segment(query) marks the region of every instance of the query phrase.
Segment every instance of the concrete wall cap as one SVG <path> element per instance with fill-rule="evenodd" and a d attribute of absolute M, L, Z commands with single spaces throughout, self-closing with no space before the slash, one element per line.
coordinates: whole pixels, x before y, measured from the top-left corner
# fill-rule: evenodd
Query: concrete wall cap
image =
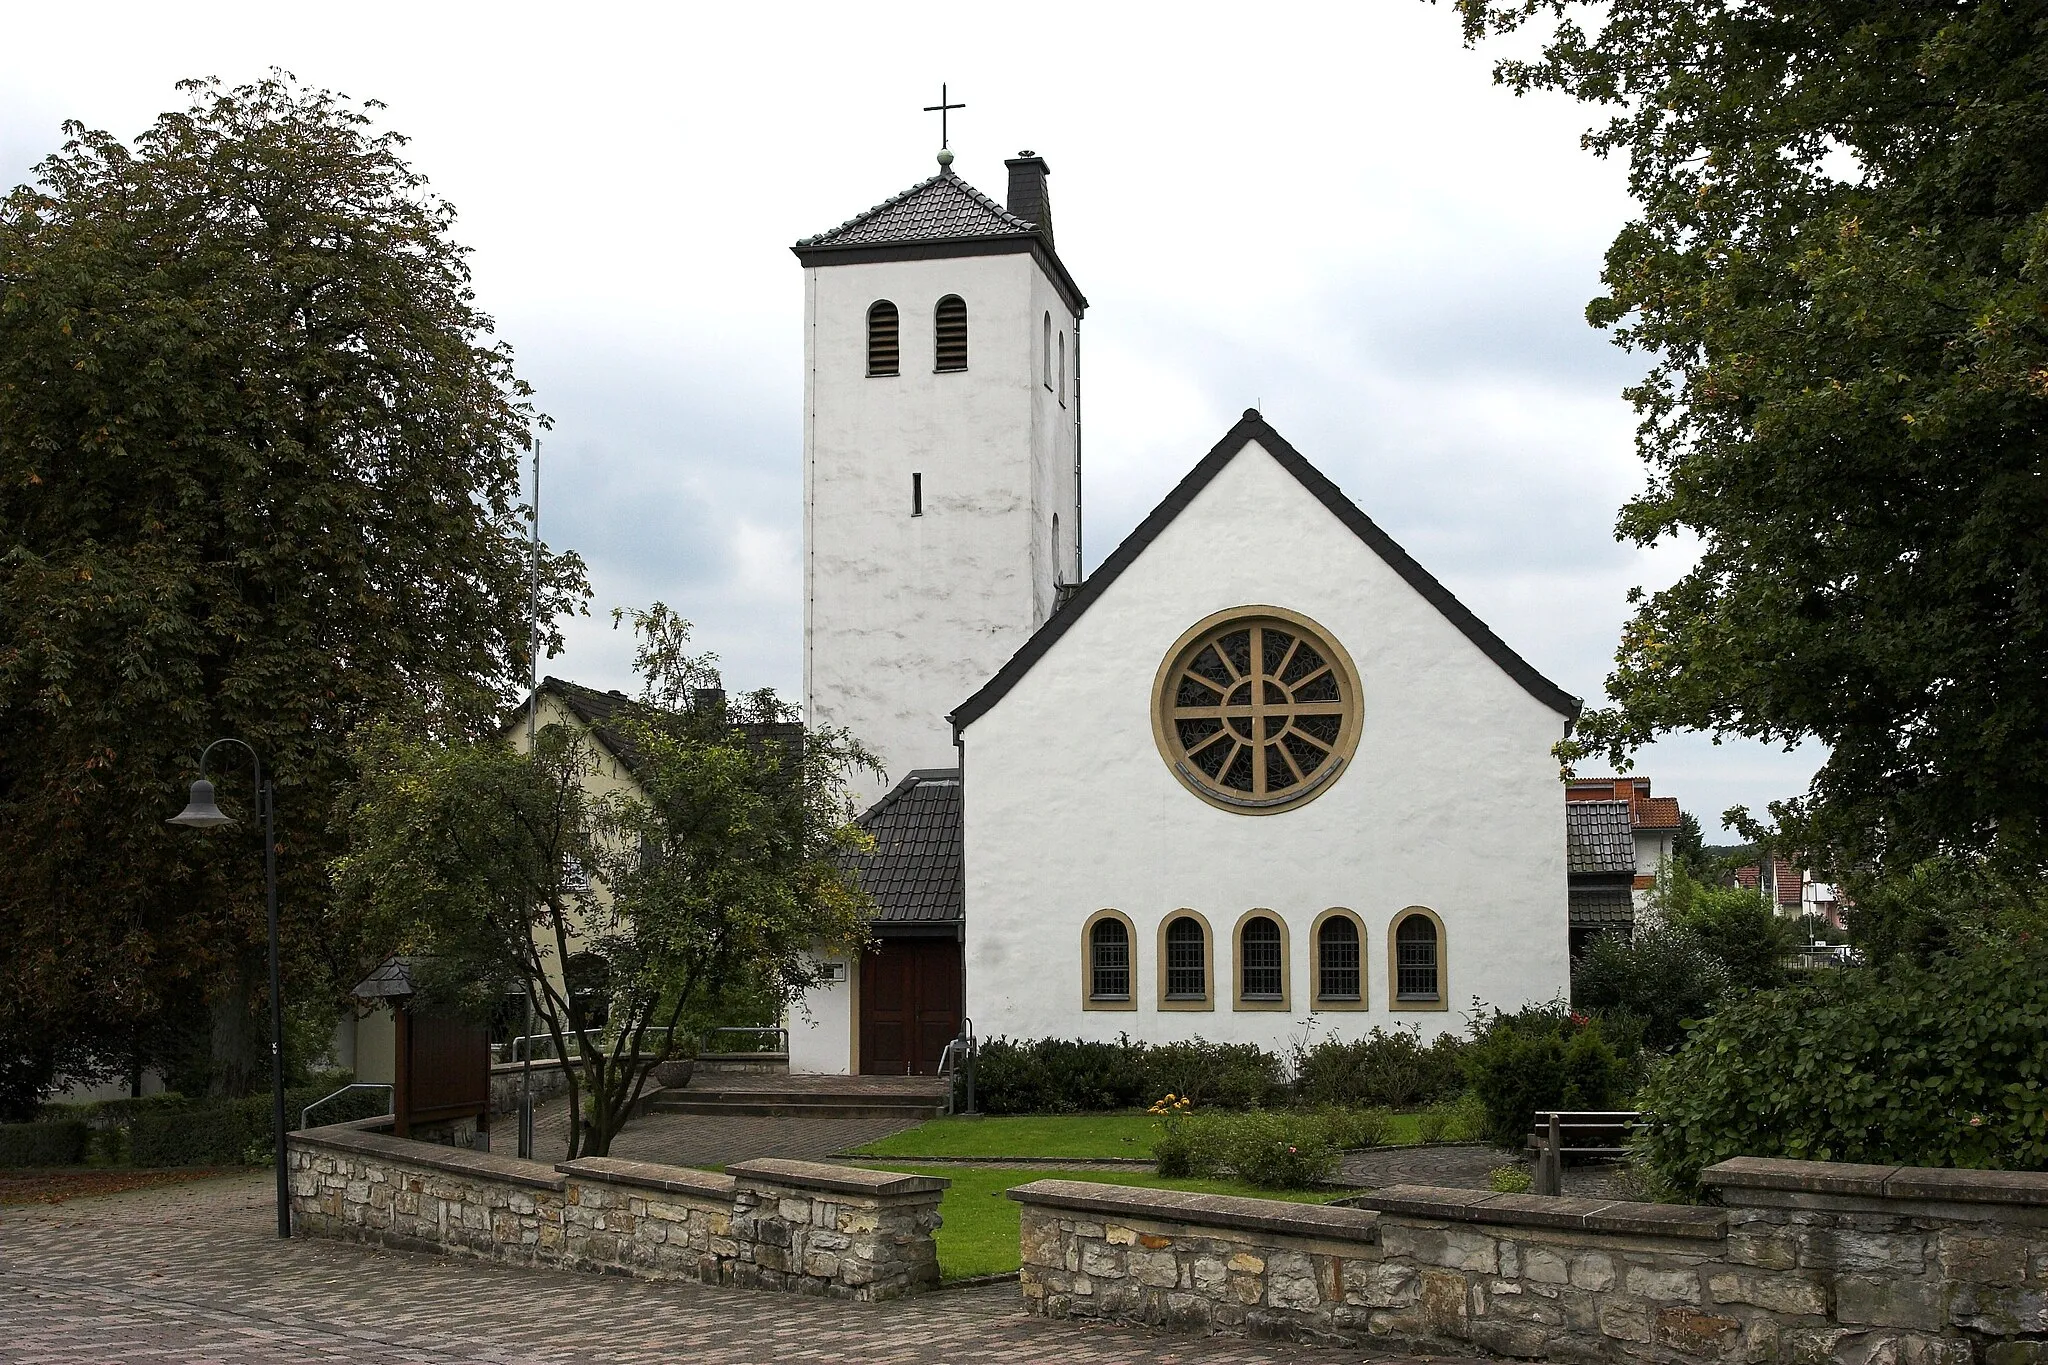
<path fill-rule="evenodd" d="M 356 1124 L 339 1124 L 286 1135 L 289 1146 L 319 1148 L 376 1157 L 407 1165 L 557 1192 L 566 1187 L 566 1179 L 544 1164 L 435 1144 L 402 1139 L 376 1132 L 364 1132 Z"/>
<path fill-rule="evenodd" d="M 1696 1206 L 1565 1198 L 1409 1185 L 1390 1187 L 1345 1201 L 1354 1207 L 1374 1210 L 1391 1217 L 1496 1225 L 1553 1228 L 1699 1240 L 1719 1240 L 1726 1236 L 1727 1219 L 1724 1210 Z"/>
<path fill-rule="evenodd" d="M 1372 1243 L 1377 1241 L 1378 1214 L 1360 1208 L 1121 1186 L 1064 1180 L 1040 1180 L 1010 1189 L 1007 1197 L 1024 1204 L 1191 1226 L 1229 1228 Z"/>
<path fill-rule="evenodd" d="M 730 1164 L 726 1171 L 742 1183 L 760 1182 L 788 1187 L 878 1197 L 942 1192 L 952 1184 L 949 1179 L 778 1158 L 758 1158 Z"/>
<path fill-rule="evenodd" d="M 639 1187 L 728 1201 L 738 1184 L 732 1176 L 670 1165 L 621 1159 L 592 1157 L 557 1164 L 554 1169 L 558 1172 L 581 1179 L 616 1185 Z"/>
<path fill-rule="evenodd" d="M 1901 1169 L 1893 1165 L 1822 1162 L 1746 1156 L 1729 1159 L 1706 1169 L 1701 1176 L 1704 1185 L 1723 1190 L 1755 1189 L 1882 1197 L 1886 1180 Z"/>

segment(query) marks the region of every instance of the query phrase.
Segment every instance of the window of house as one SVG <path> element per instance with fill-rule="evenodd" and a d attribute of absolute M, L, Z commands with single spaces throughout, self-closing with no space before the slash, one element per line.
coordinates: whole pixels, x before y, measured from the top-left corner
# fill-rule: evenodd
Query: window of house
<path fill-rule="evenodd" d="M 1059 366 L 1058 399 L 1060 404 L 1063 408 L 1067 403 L 1066 367 L 1066 352 L 1064 332 L 1058 335 L 1058 362 Z"/>
<path fill-rule="evenodd" d="M 1355 751 L 1360 723 L 1359 685 L 1348 656 L 1323 629 L 1304 617 L 1266 608 L 1217 614 L 1199 623 L 1179 640 L 1162 665 L 1154 701 L 1154 735 L 1164 759 L 1184 786 L 1209 803 L 1248 814 L 1267 814 L 1306 803 L 1331 785 Z"/>
<path fill-rule="evenodd" d="M 899 371 L 899 319 L 897 307 L 891 301 L 881 300 L 872 304 L 868 312 L 867 349 L 867 373 L 870 377 L 898 375 Z"/>
<path fill-rule="evenodd" d="M 1207 999 L 1207 970 L 1206 933 L 1200 922 L 1183 914 L 1167 926 L 1165 937 L 1166 999 L 1189 1001 Z"/>
<path fill-rule="evenodd" d="M 1260 916 L 1248 920 L 1240 930 L 1239 949 L 1242 999 L 1254 1001 L 1277 1001 L 1283 997 L 1283 942 L 1280 928 L 1271 918 Z"/>
<path fill-rule="evenodd" d="M 1042 358 L 1043 382 L 1046 389 L 1050 392 L 1054 387 L 1054 366 L 1050 312 L 1044 314 L 1042 326 Z"/>
<path fill-rule="evenodd" d="M 1326 915 L 1317 929 L 1317 996 L 1319 1001 L 1342 1003 L 1360 1002 L 1363 995 L 1361 939 L 1357 924 L 1346 914 L 1339 912 Z"/>
<path fill-rule="evenodd" d="M 941 372 L 966 370 L 968 366 L 967 311 L 964 301 L 958 295 L 949 295 L 939 300 L 935 310 L 935 369 Z"/>
<path fill-rule="evenodd" d="M 1098 919 L 1091 931 L 1091 997 L 1100 1000 L 1126 1000 L 1131 992 L 1131 967 L 1130 936 L 1124 922 L 1114 918 Z"/>
<path fill-rule="evenodd" d="M 1432 915 L 1417 910 L 1405 913 L 1396 926 L 1394 937 L 1395 1003 L 1433 1004 L 1441 1002 L 1442 948 L 1440 927 Z"/>

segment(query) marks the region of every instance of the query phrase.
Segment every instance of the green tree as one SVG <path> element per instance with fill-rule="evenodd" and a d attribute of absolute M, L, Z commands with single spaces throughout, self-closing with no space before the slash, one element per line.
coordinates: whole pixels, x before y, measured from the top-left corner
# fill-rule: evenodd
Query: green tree
<path fill-rule="evenodd" d="M 1588 943 L 1572 967 L 1572 1006 L 1601 1017 L 1636 1021 L 1646 1047 L 1662 1051 L 1674 1048 L 1684 1039 L 1687 1026 L 1709 1015 L 1729 988 L 1728 966 L 1692 930 L 1665 923 L 1650 923 L 1629 936 L 1616 932 L 1601 933 Z"/>
<path fill-rule="evenodd" d="M 0 934 L 11 945 L 0 973 L 0 1049 L 54 1036 L 123 1051 L 196 992 L 211 1006 L 211 1084 L 232 1093 L 261 1078 L 263 901 L 247 767 L 216 772 L 222 803 L 242 824 L 206 838 L 169 827 L 204 741 L 229 733 L 257 747 L 276 782 L 288 1000 L 328 1009 L 355 956 L 325 886 L 331 804 L 347 773 L 346 735 L 377 715 L 427 715 L 481 733 L 515 694 L 533 645 L 519 464 L 535 417 L 510 355 L 475 304 L 451 209 L 401 156 L 402 137 L 374 127 L 374 110 L 280 74 L 240 88 L 188 81 L 189 107 L 162 116 L 132 143 L 68 122 L 65 144 L 0 205 Z M 539 570 L 544 620 L 582 602 L 583 570 L 575 556 L 548 553 Z"/>
<path fill-rule="evenodd" d="M 1796 923 L 1777 914 L 1771 904 L 1755 890 L 1738 886 L 1719 886 L 1701 882 L 1675 863 L 1662 870 L 1646 901 L 1652 918 L 1689 935 L 1724 969 L 1729 987 L 1744 991 L 1774 987 L 1785 981 L 1786 961 L 1802 942 Z"/>
<path fill-rule="evenodd" d="M 784 1005 L 821 978 L 816 949 L 858 946 L 872 905 L 851 879 L 846 856 L 863 847 L 844 779 L 874 760 L 842 731 L 804 728 L 791 708 L 766 690 L 719 702 L 709 656 L 687 654 L 688 625 L 659 604 L 636 616 L 640 702 L 608 723 L 611 739 L 631 754 L 632 790 L 599 794 L 588 783 L 598 764 L 589 743 L 564 726 L 540 730 L 531 758 L 501 740 L 423 740 L 388 725 L 368 729 L 357 748 L 361 777 L 347 802 L 348 850 L 334 865 L 341 893 L 392 951 L 415 955 L 420 993 L 441 1006 L 481 1012 L 507 983 L 525 990 L 560 1056 L 574 1058 L 567 1103 L 583 1119 L 571 1136 L 570 1155 L 605 1155 L 655 1068 L 683 1047 L 687 1021 L 735 993 Z M 579 957 L 600 961 L 606 986 L 601 1001 L 564 989 L 564 966 Z"/>
<path fill-rule="evenodd" d="M 1585 717 L 1572 753 L 1604 752 L 1615 762 L 1660 733 L 1690 728 L 1784 744 L 1817 738 L 1828 754 L 1804 798 L 1772 807 L 1786 845 L 1845 866 L 1907 866 L 1942 850 L 1992 849 L 2038 867 L 2048 843 L 2048 97 L 2048 7 L 2042 0 L 1906 5 L 1851 0 L 1458 0 L 1468 42 L 1540 25 L 1541 55 L 1498 63 L 1495 78 L 1519 93 L 1555 89 L 1613 113 L 1584 137 L 1596 155 L 1623 154 L 1639 213 L 1614 239 L 1588 320 L 1652 359 L 1649 375 L 1631 390 L 1649 486 L 1620 513 L 1618 535 L 1641 544 L 1696 535 L 1700 558 L 1676 584 L 1634 601 L 1607 688 L 1614 705 Z"/>
<path fill-rule="evenodd" d="M 1886 876 L 1859 876 L 1850 883 L 1851 905 L 1844 915 L 1851 943 L 1865 961 L 1876 967 L 1900 960 L 1928 967 L 1941 955 L 1965 951 L 1988 941 L 2010 941 L 2028 936 L 2048 938 L 2048 888 L 2039 880 L 2013 876 L 1982 861 L 1942 856 Z"/>

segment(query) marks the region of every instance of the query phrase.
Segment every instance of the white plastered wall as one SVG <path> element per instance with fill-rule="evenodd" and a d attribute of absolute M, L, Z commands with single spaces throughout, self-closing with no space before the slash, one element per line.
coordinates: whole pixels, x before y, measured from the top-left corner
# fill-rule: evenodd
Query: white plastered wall
<path fill-rule="evenodd" d="M 855 1034 L 858 1024 L 856 962 L 849 954 L 822 955 L 817 960 L 837 966 L 841 979 L 822 982 L 804 993 L 799 1002 L 788 1011 L 785 1021 L 789 1037 L 789 1066 L 791 1071 L 840 1075 L 853 1074 L 856 1069 Z"/>
<path fill-rule="evenodd" d="M 1231 462 L 990 711 L 964 732 L 967 1009 L 982 1035 L 1231 1039 L 1282 1048 L 1310 1016 L 1312 920 L 1325 908 L 1348 907 L 1364 920 L 1369 1009 L 1316 1014 L 1316 1036 L 1354 1036 L 1373 1026 L 1417 1022 L 1427 1035 L 1461 1028 L 1472 997 L 1508 1009 L 1568 991 L 1567 894 L 1557 763 L 1547 752 L 1564 731 L 1564 718 L 1516 683 L 1262 450 L 1252 445 Z M 1149 713 L 1159 662 L 1187 628 L 1213 613 L 1244 605 L 1277 605 L 1312 618 L 1349 652 L 1361 676 L 1364 723 L 1353 764 L 1316 801 L 1275 815 L 1247 816 L 1213 807 L 1182 788 L 1157 752 Z M 1390 1010 L 1386 936 L 1397 913 L 1413 904 L 1435 910 L 1446 926 L 1446 1011 Z M 1292 1011 L 1234 1012 L 1232 926 L 1253 907 L 1275 912 L 1288 926 Z M 1156 993 L 1158 927 L 1178 907 L 1201 910 L 1215 931 L 1213 1012 L 1159 1011 Z M 1135 1011 L 1083 1011 L 1080 931 L 1089 914 L 1119 909 L 1135 922 Z"/>
<path fill-rule="evenodd" d="M 1070 580 L 1080 504 L 1073 463 L 1078 404 L 1071 374 L 1066 408 L 1043 383 L 1043 320 L 1049 311 L 1074 363 L 1073 318 L 1030 252 L 806 268 L 805 603 L 805 705 L 811 722 L 847 727 L 882 758 L 887 774 L 861 783 L 863 806 L 914 768 L 952 766 L 956 759 L 946 713 L 980 687 L 1050 614 L 1056 575 L 1050 523 L 1057 513 Z M 970 366 L 965 372 L 934 373 L 934 307 L 948 293 L 967 304 Z M 900 374 L 877 378 L 866 375 L 866 314 L 876 299 L 891 300 L 900 312 Z M 922 475 L 923 515 L 912 516 L 912 474 Z"/>

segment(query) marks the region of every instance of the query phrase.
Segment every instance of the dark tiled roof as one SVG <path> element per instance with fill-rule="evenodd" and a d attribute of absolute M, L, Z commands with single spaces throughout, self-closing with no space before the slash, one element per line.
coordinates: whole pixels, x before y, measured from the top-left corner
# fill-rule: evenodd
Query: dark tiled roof
<path fill-rule="evenodd" d="M 539 692 L 557 697 L 631 775 L 640 776 L 644 770 L 644 755 L 616 723 L 621 717 L 648 712 L 646 705 L 616 690 L 602 691 L 550 676 L 543 680 Z M 802 745 L 803 727 L 795 722 L 749 723 L 735 727 L 752 738 L 793 746 Z M 523 705 L 507 717 L 507 726 L 522 723 L 527 711 Z"/>
<path fill-rule="evenodd" d="M 1572 886 L 1569 890 L 1569 923 L 1575 926 L 1598 925 L 1632 925 L 1634 921 L 1634 906 L 1630 889 L 1625 885 L 1593 885 L 1589 886 Z"/>
<path fill-rule="evenodd" d="M 1629 802 L 1620 800 L 1597 801 L 1573 800 L 1565 803 L 1568 874 L 1633 874 L 1637 866 Z"/>
<path fill-rule="evenodd" d="M 961 779 L 959 769 L 914 770 L 857 821 L 876 840 L 874 849 L 853 862 L 860 884 L 877 904 L 877 920 L 886 923 L 960 921 L 964 916 Z"/>
<path fill-rule="evenodd" d="M 943 171 L 835 228 L 797 242 L 799 248 L 901 244 L 971 238 L 1036 235 L 1035 225 L 1015 216 L 950 171 Z"/>

